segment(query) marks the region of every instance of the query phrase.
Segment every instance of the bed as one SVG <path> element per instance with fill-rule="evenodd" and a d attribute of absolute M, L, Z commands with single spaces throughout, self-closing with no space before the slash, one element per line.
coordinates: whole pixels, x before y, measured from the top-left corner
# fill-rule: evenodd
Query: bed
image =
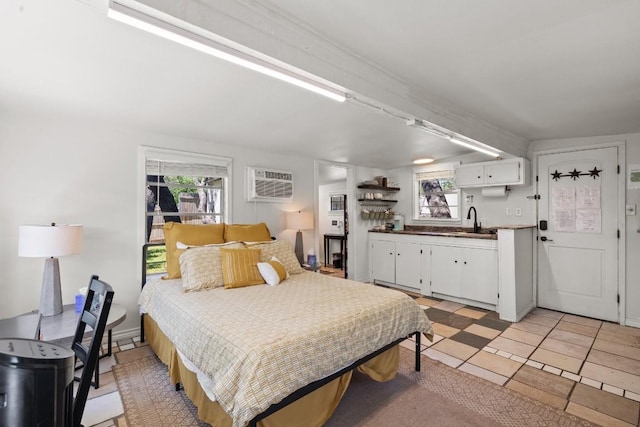
<path fill-rule="evenodd" d="M 419 354 L 421 333 L 432 339 L 431 325 L 423 310 L 406 294 L 390 289 L 301 270 L 289 242 L 250 240 L 249 236 L 242 236 L 247 243 L 213 243 L 205 250 L 199 243 L 187 248 L 183 242 L 179 257 L 183 276 L 145 281 L 139 302 L 143 316 L 144 336 L 155 353 L 168 366 L 171 382 L 182 384 L 187 394 L 197 407 L 200 418 L 213 425 L 239 427 L 259 425 L 264 427 L 282 425 L 321 425 L 329 418 L 346 390 L 353 369 L 358 368 L 379 382 L 392 379 L 398 366 L 398 343 L 414 334 L 416 338 L 416 369 L 419 370 Z M 277 258 L 286 271 L 281 282 L 274 286 L 257 283 L 235 287 L 215 286 L 193 289 L 185 288 L 193 283 L 194 269 L 207 265 L 209 277 L 219 269 L 229 268 L 229 256 L 251 255 L 254 260 L 257 252 L 261 263 Z M 169 245 L 179 247 L 177 241 L 167 236 L 167 257 L 174 256 L 169 254 Z M 224 262 L 210 256 L 220 251 Z M 182 261 L 192 257 L 191 265 Z M 208 258 L 200 255 L 208 252 Z"/>

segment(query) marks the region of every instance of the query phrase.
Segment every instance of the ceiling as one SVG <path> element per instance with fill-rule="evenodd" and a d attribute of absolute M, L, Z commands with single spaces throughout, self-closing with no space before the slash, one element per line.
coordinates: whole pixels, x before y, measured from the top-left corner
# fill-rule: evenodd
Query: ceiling
<path fill-rule="evenodd" d="M 262 9 L 301 28 L 330 45 L 406 85 L 407 93 L 415 100 L 457 113 L 453 117 L 470 118 L 526 140 L 546 139 L 640 132 L 640 2 L 636 0 L 400 0 L 323 0 L 237 0 L 243 4 L 259 4 Z M 440 159 L 466 154 L 466 150 L 440 138 L 405 125 L 405 121 L 352 102 L 339 103 L 276 80 L 232 65 L 109 19 L 106 15 L 107 0 L 3 0 L 0 6 L 0 110 L 34 111 L 113 123 L 151 131 L 221 143 L 268 149 L 326 160 L 386 169 L 409 165 L 414 157 L 431 156 Z"/>

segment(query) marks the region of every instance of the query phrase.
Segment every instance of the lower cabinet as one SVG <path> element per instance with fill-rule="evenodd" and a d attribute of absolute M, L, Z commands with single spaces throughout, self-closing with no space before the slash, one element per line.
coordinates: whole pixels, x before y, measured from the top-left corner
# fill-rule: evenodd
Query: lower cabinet
<path fill-rule="evenodd" d="M 430 279 L 432 292 L 475 301 L 496 305 L 498 301 L 498 258 L 497 249 L 485 249 L 451 246 L 442 246 L 432 245 L 431 250 L 431 270 Z"/>
<path fill-rule="evenodd" d="M 409 288 L 415 291 L 421 291 L 423 271 L 423 264 L 429 260 L 424 261 L 424 258 L 428 257 L 428 250 L 425 252 L 425 245 L 418 243 L 410 242 L 370 239 L 369 255 L 370 263 L 371 279 L 376 282 L 383 282 Z"/>
<path fill-rule="evenodd" d="M 497 240 L 490 240 L 431 236 L 397 235 L 381 233 L 369 233 L 369 256 L 371 277 L 372 281 L 419 292 L 424 295 L 436 294 L 494 305 L 498 304 L 498 283 L 499 282 Z"/>
<path fill-rule="evenodd" d="M 395 283 L 395 242 L 383 240 L 371 239 L 370 242 L 369 253 L 371 277 L 371 281 L 381 281 L 391 283 Z"/>

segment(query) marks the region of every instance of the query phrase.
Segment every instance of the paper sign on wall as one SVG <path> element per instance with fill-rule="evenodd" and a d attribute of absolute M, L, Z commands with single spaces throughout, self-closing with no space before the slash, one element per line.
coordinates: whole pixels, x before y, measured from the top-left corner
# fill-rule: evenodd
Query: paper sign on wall
<path fill-rule="evenodd" d="M 576 200 L 576 193 L 574 187 L 556 187 L 552 189 L 552 198 L 551 202 L 552 208 L 552 226 L 554 231 L 567 232 L 576 232 L 575 204 Z"/>
<path fill-rule="evenodd" d="M 599 186 L 582 186 L 580 187 L 557 187 L 552 189 L 552 218 L 553 222 L 552 226 L 554 231 L 567 232 L 574 232 L 597 233 L 601 233 L 601 191 Z"/>

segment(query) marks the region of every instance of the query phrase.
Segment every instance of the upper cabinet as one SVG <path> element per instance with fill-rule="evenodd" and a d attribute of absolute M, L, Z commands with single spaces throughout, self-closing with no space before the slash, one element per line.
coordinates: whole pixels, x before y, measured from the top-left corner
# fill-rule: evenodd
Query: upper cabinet
<path fill-rule="evenodd" d="M 521 158 L 508 159 L 458 165 L 455 171 L 456 183 L 458 188 L 475 187 L 501 186 L 508 185 L 529 185 L 530 181 L 530 163 L 527 159 Z"/>

